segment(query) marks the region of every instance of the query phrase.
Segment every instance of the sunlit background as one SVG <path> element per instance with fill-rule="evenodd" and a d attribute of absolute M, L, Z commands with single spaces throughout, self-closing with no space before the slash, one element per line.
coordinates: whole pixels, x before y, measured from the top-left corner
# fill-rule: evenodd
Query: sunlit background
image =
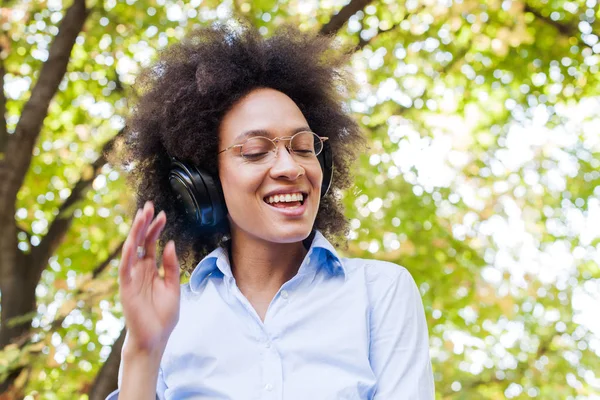
<path fill-rule="evenodd" d="M 129 230 L 133 198 L 125 183 L 123 166 L 109 164 L 102 152 L 107 142 L 120 133 L 133 102 L 135 77 L 156 58 L 157 51 L 181 39 L 193 26 L 232 22 L 232 15 L 244 16 L 266 36 L 283 23 L 336 35 L 340 44 L 352 44 L 355 52 L 347 68 L 358 84 L 344 104 L 362 125 L 371 149 L 356 163 L 356 186 L 342 195 L 352 227 L 345 256 L 388 260 L 407 267 L 419 285 L 427 314 L 438 399 L 600 399 L 600 77 L 599 7 L 596 1 L 479 1 L 244 1 L 88 0 L 90 13 L 75 42 L 67 68 L 32 149 L 33 156 L 14 206 L 19 253 L 28 256 L 49 242 L 57 244 L 43 261 L 34 310 L 21 318 L 26 334 L 0 352 L 0 378 L 27 399 L 102 398 L 97 382 L 115 380 L 100 373 L 103 364 L 121 349 L 115 343 L 124 325 L 116 281 L 119 250 Z M 52 1 L 6 1 L 2 8 L 0 41 L 8 136 L 15 138 L 25 106 L 50 57 L 52 43 L 72 2 Z M 0 265 L 4 277 L 32 268 L 24 257 L 17 263 Z M 60 219 L 71 222 L 61 229 Z"/>

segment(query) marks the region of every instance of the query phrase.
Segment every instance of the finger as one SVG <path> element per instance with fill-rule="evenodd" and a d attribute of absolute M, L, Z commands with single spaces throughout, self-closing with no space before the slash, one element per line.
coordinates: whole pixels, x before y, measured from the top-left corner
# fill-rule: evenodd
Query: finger
<path fill-rule="evenodd" d="M 154 211 L 153 203 L 151 201 L 147 201 L 144 205 L 142 212 L 144 222 L 141 229 L 138 233 L 137 242 L 138 246 L 143 244 L 145 239 L 148 226 L 150 225 L 153 219 Z"/>
<path fill-rule="evenodd" d="M 172 288 L 176 287 L 179 288 L 180 280 L 180 271 L 179 264 L 176 253 L 175 246 L 174 242 L 172 240 L 167 243 L 163 252 L 163 265 L 165 276 L 164 278 L 166 286 Z"/>
<path fill-rule="evenodd" d="M 152 212 L 152 203 L 147 201 L 143 208 L 138 210 L 135 216 L 130 233 L 124 245 L 124 253 L 122 257 L 124 277 L 128 279 L 131 277 L 132 267 L 134 266 L 137 259 L 137 248 L 140 241 L 138 238 L 145 230 L 145 225 L 147 224 L 148 212 Z"/>
<path fill-rule="evenodd" d="M 153 221 L 148 229 L 148 232 L 146 236 L 144 245 L 146 252 L 147 257 L 154 259 L 156 258 L 156 242 L 161 232 L 166 224 L 166 214 L 162 210 Z"/>
<path fill-rule="evenodd" d="M 137 248 L 140 243 L 139 236 L 143 233 L 146 222 L 146 206 L 145 208 L 138 210 L 132 229 L 128 238 L 130 242 L 129 247 L 130 247 L 129 256 L 127 260 L 130 264 L 131 267 L 134 266 L 137 259 Z"/>
<path fill-rule="evenodd" d="M 140 219 L 141 211 L 139 208 L 133 220 L 132 227 L 128 236 L 123 246 L 121 258 L 121 262 L 119 268 L 119 276 L 122 282 L 128 281 L 131 271 L 131 266 L 133 262 L 132 256 L 133 256 L 135 247 L 134 238 L 139 227 L 141 221 Z"/>
<path fill-rule="evenodd" d="M 142 218 L 143 224 L 142 222 L 140 229 L 136 233 L 135 239 L 136 247 L 144 245 L 144 237 L 145 239 L 147 229 L 152 220 L 152 215 L 153 217 L 154 210 L 152 202 L 147 201 L 144 206 L 142 210 Z"/>
<path fill-rule="evenodd" d="M 127 239 L 123 246 L 122 252 L 121 259 L 118 272 L 119 272 L 119 278 L 120 284 L 126 284 L 130 281 L 131 267 L 131 261 L 130 263 L 131 255 L 131 244 L 129 239 Z"/>

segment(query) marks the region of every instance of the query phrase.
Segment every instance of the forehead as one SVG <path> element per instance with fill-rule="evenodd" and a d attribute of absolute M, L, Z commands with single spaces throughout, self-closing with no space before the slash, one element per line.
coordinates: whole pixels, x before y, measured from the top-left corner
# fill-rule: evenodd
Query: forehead
<path fill-rule="evenodd" d="M 249 137 L 256 136 L 265 136 L 270 137 L 291 135 L 302 130 L 310 130 L 307 121 L 299 108 L 293 100 L 283 93 L 272 89 L 265 89 L 261 88 L 251 92 L 239 101 L 226 113 L 221 122 L 219 135 L 221 141 L 226 143 L 242 141 Z"/>
<path fill-rule="evenodd" d="M 265 137 L 288 136 L 292 136 L 296 133 L 304 131 L 310 131 L 310 128 L 307 126 L 301 126 L 288 130 L 282 130 L 280 129 L 276 131 L 260 129 L 244 131 L 235 137 L 235 142 L 242 142 L 249 138 L 259 136 Z"/>

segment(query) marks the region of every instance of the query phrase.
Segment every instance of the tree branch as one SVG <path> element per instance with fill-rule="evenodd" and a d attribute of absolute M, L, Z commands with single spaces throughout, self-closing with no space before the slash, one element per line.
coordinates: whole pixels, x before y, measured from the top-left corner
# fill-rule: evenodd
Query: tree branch
<path fill-rule="evenodd" d="M 24 227 L 18 224 L 16 224 L 17 231 L 19 232 L 23 232 L 27 237 L 28 242 L 31 247 L 31 233 Z"/>
<path fill-rule="evenodd" d="M 106 363 L 110 364 L 106 367 L 102 367 L 105 372 L 101 373 L 102 377 L 97 376 L 96 381 L 103 382 L 99 391 L 106 394 L 100 398 L 104 399 L 113 389 L 109 390 L 112 386 L 110 385 L 115 385 L 117 376 L 112 374 L 118 373 L 118 368 L 120 360 L 120 351 L 123 341 L 121 337 L 113 344 L 113 350 L 117 353 L 112 353 Z M 123 240 L 107 258 L 92 270 L 91 280 L 95 279 L 100 274 L 101 274 L 110 263 L 120 252 L 124 244 Z M 0 383 L 0 393 L 6 394 L 6 392 L 17 377 L 22 373 L 23 367 L 19 367 L 14 370 L 9 372 L 8 378 L 3 382 Z M 13 343 L 20 348 L 32 344 L 32 338 L 35 331 L 28 330 L 18 336 L 13 338 Z M 56 331 L 63 323 L 68 314 L 62 315 L 51 322 L 51 327 L 44 329 L 50 332 Z M 86 285 L 90 281 L 86 279 L 74 292 L 72 296 L 76 298 L 84 294 Z M 123 330 L 122 336 L 124 339 L 124 334 L 125 330 Z M 116 367 L 113 366 L 116 362 Z M 3 398 L 0 394 L 0 399 Z"/>
<path fill-rule="evenodd" d="M 581 37 L 581 33 L 578 28 L 577 25 L 569 24 L 554 20 L 548 16 L 543 15 L 541 11 L 537 9 L 526 3 L 525 2 L 524 11 L 529 12 L 535 16 L 536 18 L 549 25 L 555 28 L 558 32 L 564 36 L 573 37 L 577 39 L 581 46 L 592 48 L 593 47 L 585 42 Z"/>
<path fill-rule="evenodd" d="M 366 40 L 359 36 L 359 42 L 355 48 L 354 47 L 353 52 L 357 52 L 363 49 L 366 45 L 370 44 L 374 40 L 382 34 L 387 33 L 394 30 L 395 29 L 399 26 L 398 22 L 391 27 L 387 29 L 383 30 L 379 28 L 378 29 L 377 33 L 372 37 Z"/>
<path fill-rule="evenodd" d="M 101 263 L 96 267 L 93 269 L 92 274 L 92 279 L 94 279 L 100 274 L 103 272 L 113 259 L 117 257 L 117 256 L 121 251 L 124 244 L 123 240 L 118 247 L 106 258 L 106 260 Z"/>
<path fill-rule="evenodd" d="M 67 11 L 60 25 L 59 30 L 49 50 L 48 60 L 42 66 L 37 83 L 33 88 L 29 99 L 23 109 L 14 134 L 9 137 L 4 160 L 0 161 L 0 199 L 7 201 L 14 199 L 23 182 L 31 161 L 33 147 L 39 135 L 51 101 L 58 89 L 59 85 L 65 74 L 70 58 L 71 51 L 89 13 L 84 0 L 74 0 L 73 4 Z"/>
<path fill-rule="evenodd" d="M 92 174 L 83 175 L 73 188 L 70 195 L 59 208 L 59 212 L 55 218 L 51 223 L 47 233 L 38 246 L 32 249 L 32 263 L 31 268 L 33 268 L 38 279 L 46 265 L 48 259 L 55 251 L 62 241 L 68 230 L 72 221 L 76 204 L 83 199 L 85 194 L 100 171 L 107 161 L 106 154 L 111 151 L 117 139 L 124 133 L 123 129 L 102 147 L 101 155 L 94 162 L 87 167 L 92 170 Z"/>
<path fill-rule="evenodd" d="M 470 49 L 471 47 L 472 41 L 468 41 L 468 46 L 465 46 L 460 49 L 455 53 L 454 53 L 451 61 L 438 71 L 438 75 L 446 74 L 452 70 L 456 64 L 463 60 Z"/>
<path fill-rule="evenodd" d="M 357 12 L 365 8 L 365 7 L 374 0 L 351 0 L 348 4 L 343 7 L 335 14 L 334 14 L 326 24 L 322 26 L 319 33 L 325 35 L 329 35 L 336 34 L 349 19 L 353 15 Z"/>
<path fill-rule="evenodd" d="M 537 18 L 550 25 L 557 29 L 561 34 L 565 35 L 572 36 L 576 35 L 577 31 L 577 27 L 565 24 L 554 20 L 549 17 L 542 14 L 541 11 L 534 8 L 530 4 L 525 3 L 524 10 L 525 12 L 529 12 L 533 14 Z"/>
<path fill-rule="evenodd" d="M 406 13 L 403 18 L 395 23 L 389 28 L 384 30 L 378 27 L 377 33 L 372 37 L 366 40 L 359 36 L 359 41 L 358 45 L 354 49 L 355 52 L 362 50 L 365 46 L 369 44 L 374 40 L 381 34 L 384 34 L 392 31 L 399 27 L 401 23 L 406 20 L 411 16 L 425 7 L 426 6 L 422 6 L 417 10 L 412 11 Z"/>
<path fill-rule="evenodd" d="M 72 295 L 75 298 L 84 294 L 86 285 L 89 281 L 97 278 L 106 268 L 110 263 L 121 251 L 124 244 L 124 239 L 113 251 L 108 257 L 92 270 L 92 275 L 90 279 L 85 281 L 79 285 L 79 287 L 75 289 Z M 33 331 L 28 331 L 17 339 L 14 343 L 21 348 L 31 343 L 31 339 L 35 332 Z M 68 314 L 55 319 L 51 322 L 50 327 L 46 327 L 43 329 L 49 332 L 54 332 L 61 326 Z M 86 300 L 80 298 L 79 300 Z"/>
<path fill-rule="evenodd" d="M 108 257 L 92 270 L 92 275 L 90 280 L 96 279 L 105 269 L 110 263 L 121 251 L 124 244 L 123 240 Z M 29 330 L 28 332 L 19 337 L 14 343 L 21 348 L 31 343 L 31 339 L 35 332 Z M 54 332 L 61 326 L 68 314 L 52 320 L 49 328 L 43 328 L 49 332 Z M 86 280 L 75 289 L 72 296 L 76 298 L 85 293 L 85 286 L 89 280 Z"/>

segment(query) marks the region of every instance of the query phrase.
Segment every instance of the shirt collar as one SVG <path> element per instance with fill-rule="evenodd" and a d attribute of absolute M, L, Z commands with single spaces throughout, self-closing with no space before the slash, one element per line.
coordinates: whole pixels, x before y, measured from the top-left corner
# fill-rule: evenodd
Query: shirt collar
<path fill-rule="evenodd" d="M 224 276 L 232 278 L 232 275 L 227 247 L 219 246 L 200 261 L 191 274 L 189 283 L 191 291 L 196 292 L 207 277 L 215 272 L 219 272 Z M 342 273 L 345 277 L 346 273 L 346 269 L 341 259 L 332 244 L 324 237 L 320 231 L 315 229 L 311 233 L 303 242 L 306 248 L 309 245 L 306 257 L 313 259 L 312 254 L 316 253 L 321 255 L 325 255 L 326 262 L 315 264 L 321 266 L 327 266 L 331 274 Z M 311 264 L 315 265 L 312 261 Z"/>

